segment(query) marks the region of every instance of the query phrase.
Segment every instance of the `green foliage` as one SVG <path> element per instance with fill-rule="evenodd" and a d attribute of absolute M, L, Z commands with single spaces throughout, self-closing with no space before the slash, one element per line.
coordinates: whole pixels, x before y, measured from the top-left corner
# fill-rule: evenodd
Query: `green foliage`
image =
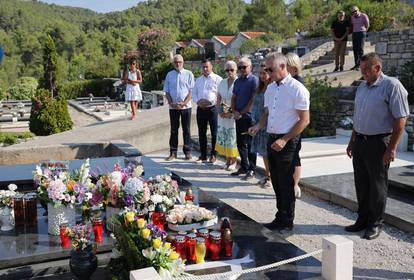
<path fill-rule="evenodd" d="M 255 52 L 258 48 L 265 47 L 267 46 L 267 44 L 264 40 L 259 37 L 251 40 L 247 40 L 242 43 L 240 49 L 241 54 L 247 54 Z"/>
<path fill-rule="evenodd" d="M 48 135 L 57 133 L 65 131 L 72 129 L 73 123 L 70 117 L 67 105 L 67 101 L 60 97 L 56 98 L 52 98 L 49 91 L 44 89 L 39 89 L 36 94 L 32 99 L 31 115 L 30 116 L 29 125 L 30 131 L 37 135 Z"/>
<path fill-rule="evenodd" d="M 172 65 L 169 61 L 166 61 L 155 64 L 152 70 L 144 71 L 146 70 L 142 71 L 143 81 L 143 85 L 142 89 L 145 90 L 162 90 L 163 86 L 163 81 L 165 78 L 168 72 L 172 69 Z"/>
<path fill-rule="evenodd" d="M 188 48 L 182 49 L 180 53 L 183 57 L 185 62 L 186 61 L 199 61 L 203 59 L 203 55 L 199 53 L 199 52 L 198 48 L 190 47 Z"/>
<path fill-rule="evenodd" d="M 47 39 L 43 52 L 43 65 L 44 73 L 43 78 L 40 83 L 42 88 L 48 89 L 52 97 L 56 96 L 57 90 L 56 82 L 58 70 L 58 60 L 56 48 L 53 38 L 48 34 Z"/>
<path fill-rule="evenodd" d="M 65 99 L 74 99 L 78 97 L 88 97 L 90 93 L 97 97 L 103 97 L 107 96 L 114 99 L 113 85 L 114 81 L 110 79 L 95 79 L 93 80 L 86 80 L 69 82 L 62 85 L 59 89 L 59 96 Z"/>
<path fill-rule="evenodd" d="M 10 145 L 19 143 L 19 140 L 17 139 L 24 139 L 33 138 L 35 135 L 33 133 L 29 132 L 0 132 L 0 143 L 4 143 Z"/>
<path fill-rule="evenodd" d="M 32 77 L 22 77 L 17 80 L 17 82 L 13 86 L 9 88 L 10 99 L 21 100 L 27 100 L 31 99 L 34 95 L 38 86 L 38 83 L 36 79 Z"/>
<path fill-rule="evenodd" d="M 310 112 L 311 120 L 309 125 L 302 134 L 304 138 L 305 137 L 328 136 L 329 134 L 333 135 L 335 132 L 335 128 L 336 128 L 334 119 L 336 110 L 337 99 L 333 95 L 335 90 L 327 81 L 323 80 L 313 79 L 308 75 L 305 79 L 305 84 L 310 93 Z M 329 133 L 325 131 L 329 129 Z"/>
<path fill-rule="evenodd" d="M 394 76 L 398 76 L 400 81 L 408 92 L 408 101 L 410 105 L 414 105 L 414 79 L 413 81 L 414 73 L 414 60 L 412 60 L 408 62 L 398 71 L 397 70 Z"/>

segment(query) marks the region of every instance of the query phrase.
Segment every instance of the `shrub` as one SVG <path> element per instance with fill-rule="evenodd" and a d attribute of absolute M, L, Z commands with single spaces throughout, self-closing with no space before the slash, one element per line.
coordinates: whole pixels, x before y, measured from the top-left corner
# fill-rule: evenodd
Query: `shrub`
<path fill-rule="evenodd" d="M 410 105 L 414 105 L 414 82 L 413 78 L 414 74 L 414 60 L 407 62 L 401 69 L 398 74 L 399 77 L 401 82 L 404 86 L 408 92 L 408 101 Z"/>
<path fill-rule="evenodd" d="M 181 50 L 181 54 L 183 57 L 184 61 L 199 61 L 203 59 L 203 55 L 199 53 L 199 52 L 198 48 L 190 47 Z"/>
<path fill-rule="evenodd" d="M 16 144 L 19 142 L 18 139 L 24 139 L 31 138 L 35 136 L 33 133 L 29 132 L 0 132 L 0 143 L 10 144 L 8 145 Z"/>
<path fill-rule="evenodd" d="M 334 119 L 335 118 L 336 106 L 337 99 L 333 95 L 335 90 L 327 81 L 323 80 L 313 79 L 308 76 L 307 75 L 306 79 L 306 86 L 310 93 L 310 112 L 311 120 L 309 125 L 302 134 L 304 138 L 308 137 L 325 136 L 334 135 L 336 127 Z"/>
<path fill-rule="evenodd" d="M 91 93 L 96 97 L 103 97 L 108 96 L 114 99 L 115 95 L 113 91 L 113 86 L 114 81 L 110 79 L 94 79 L 96 80 L 91 80 L 75 81 L 66 83 L 59 88 L 59 96 L 65 99 L 74 99 L 78 97 L 87 97 Z"/>
<path fill-rule="evenodd" d="M 34 95 L 36 91 L 38 84 L 37 80 L 35 78 L 31 77 L 22 77 L 17 80 L 15 84 L 9 88 L 10 97 L 11 99 L 20 100 L 30 100 Z"/>
<path fill-rule="evenodd" d="M 44 89 L 39 89 L 36 94 L 32 99 L 32 103 L 31 112 L 29 123 L 30 131 L 38 135 L 49 135 L 65 131 L 72 129 L 73 123 L 70 117 L 67 105 L 67 101 L 61 97 L 55 98 L 51 98 L 49 91 Z"/>

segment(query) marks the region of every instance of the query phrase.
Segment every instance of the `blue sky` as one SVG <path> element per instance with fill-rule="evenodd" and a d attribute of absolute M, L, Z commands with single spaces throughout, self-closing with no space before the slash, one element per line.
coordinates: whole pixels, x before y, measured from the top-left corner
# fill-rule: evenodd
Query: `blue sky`
<path fill-rule="evenodd" d="M 120 0 L 116 1 L 112 0 L 41 0 L 42 2 L 49 3 L 53 3 L 59 5 L 88 8 L 97 12 L 105 13 L 112 11 L 117 11 L 124 10 L 131 7 L 144 0 Z M 250 0 L 246 0 L 246 2 L 250 3 Z"/>

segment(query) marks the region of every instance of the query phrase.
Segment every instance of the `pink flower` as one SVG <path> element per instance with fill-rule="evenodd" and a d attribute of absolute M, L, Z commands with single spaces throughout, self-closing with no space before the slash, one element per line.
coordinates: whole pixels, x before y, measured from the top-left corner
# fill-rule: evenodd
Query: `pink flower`
<path fill-rule="evenodd" d="M 145 202 L 149 201 L 151 195 L 150 190 L 148 187 L 144 187 L 144 194 L 141 200 L 141 203 L 145 203 Z"/>

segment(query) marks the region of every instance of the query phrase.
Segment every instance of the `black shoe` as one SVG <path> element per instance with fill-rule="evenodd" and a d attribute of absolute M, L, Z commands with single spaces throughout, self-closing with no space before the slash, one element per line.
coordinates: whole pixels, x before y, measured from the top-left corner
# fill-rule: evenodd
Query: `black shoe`
<path fill-rule="evenodd" d="M 254 171 L 249 170 L 248 172 L 247 170 L 247 172 L 244 178 L 242 179 L 247 180 L 254 178 L 255 174 Z"/>
<path fill-rule="evenodd" d="M 336 68 L 332 71 L 335 72 L 339 70 L 339 68 L 338 67 L 334 67 Z"/>
<path fill-rule="evenodd" d="M 375 226 L 367 228 L 363 236 L 364 239 L 372 240 L 377 238 L 380 234 L 382 230 L 382 227 L 380 226 Z"/>
<path fill-rule="evenodd" d="M 342 71 L 340 72 L 344 71 L 344 69 L 342 65 L 339 69 L 339 71 Z"/>
<path fill-rule="evenodd" d="M 206 157 L 202 157 L 200 156 L 196 161 L 196 163 L 206 163 L 207 162 L 207 158 Z"/>
<path fill-rule="evenodd" d="M 242 169 L 238 169 L 238 170 L 230 174 L 233 176 L 237 176 L 241 175 L 246 174 L 246 173 L 247 172 Z"/>
<path fill-rule="evenodd" d="M 358 71 L 359 69 L 359 65 L 355 65 L 355 66 L 350 69 L 350 70 L 354 70 Z"/>
<path fill-rule="evenodd" d="M 283 223 L 278 220 L 275 219 L 270 223 L 263 224 L 265 227 L 271 230 L 289 230 L 289 231 L 293 229 L 293 223 Z"/>
<path fill-rule="evenodd" d="M 365 223 L 359 222 L 357 221 L 355 224 L 348 226 L 345 227 L 345 231 L 350 232 L 356 232 L 361 231 L 367 228 L 367 225 Z"/>

